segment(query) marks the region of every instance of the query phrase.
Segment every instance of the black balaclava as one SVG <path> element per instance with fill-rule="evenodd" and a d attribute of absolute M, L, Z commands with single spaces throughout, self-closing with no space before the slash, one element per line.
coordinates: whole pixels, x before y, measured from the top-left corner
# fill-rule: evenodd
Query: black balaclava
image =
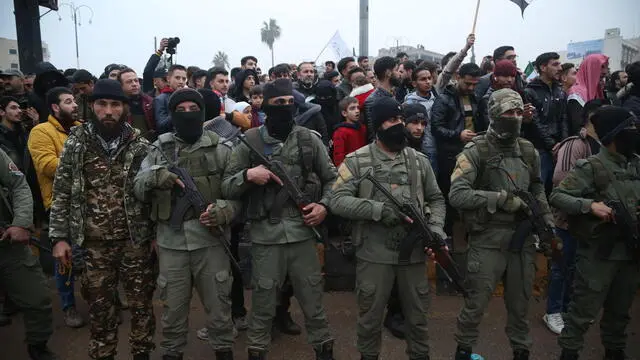
<path fill-rule="evenodd" d="M 175 135 L 187 143 L 193 144 L 199 140 L 203 133 L 203 126 L 205 119 L 204 101 L 202 95 L 195 90 L 187 88 L 183 88 L 174 92 L 169 99 L 169 109 L 171 113 L 171 120 L 175 130 Z M 176 111 L 177 106 L 186 101 L 192 101 L 199 105 L 199 111 L 183 112 Z"/>
<path fill-rule="evenodd" d="M 294 122 L 295 104 L 285 105 L 279 105 L 267 104 L 270 99 L 282 96 L 293 96 L 292 84 L 290 80 L 282 78 L 283 79 L 276 79 L 274 82 L 265 84 L 263 90 L 264 99 L 262 108 L 266 116 L 265 125 L 270 136 L 284 142 L 291 132 L 295 123 Z"/>

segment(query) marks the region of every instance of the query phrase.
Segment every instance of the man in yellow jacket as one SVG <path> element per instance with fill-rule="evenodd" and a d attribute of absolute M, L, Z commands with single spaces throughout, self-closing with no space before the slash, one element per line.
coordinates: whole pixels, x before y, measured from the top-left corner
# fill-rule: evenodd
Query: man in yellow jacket
<path fill-rule="evenodd" d="M 49 114 L 47 121 L 36 126 L 32 129 L 28 140 L 28 148 L 32 158 L 39 184 L 45 209 L 48 215 L 52 202 L 52 194 L 53 182 L 61 153 L 71 127 L 81 124 L 77 120 L 79 115 L 78 108 L 71 90 L 64 87 L 55 87 L 47 92 L 46 101 Z M 65 316 L 65 325 L 75 328 L 84 326 L 84 319 L 76 312 L 73 276 L 69 277 L 67 273 L 61 274 L 58 270 L 59 265 L 56 261 L 54 272 L 57 287 Z M 43 229 L 43 236 L 48 232 Z"/>

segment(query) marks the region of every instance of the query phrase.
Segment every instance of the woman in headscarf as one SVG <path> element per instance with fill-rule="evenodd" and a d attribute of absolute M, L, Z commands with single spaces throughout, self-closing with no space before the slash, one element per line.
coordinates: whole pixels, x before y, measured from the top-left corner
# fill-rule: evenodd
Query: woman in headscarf
<path fill-rule="evenodd" d="M 607 75 L 609 70 L 608 57 L 602 54 L 592 54 L 587 56 L 581 64 L 577 74 L 577 79 L 575 84 L 569 89 L 568 96 L 569 134 L 576 135 L 580 130 L 583 124 L 583 108 L 586 103 L 595 99 L 604 99 L 604 79 Z"/>

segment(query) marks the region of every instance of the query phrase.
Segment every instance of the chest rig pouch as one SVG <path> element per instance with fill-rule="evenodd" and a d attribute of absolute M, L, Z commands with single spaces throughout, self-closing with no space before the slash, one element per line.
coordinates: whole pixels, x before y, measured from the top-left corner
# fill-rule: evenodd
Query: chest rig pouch
<path fill-rule="evenodd" d="M 180 144 L 177 143 L 171 134 L 163 134 L 158 138 L 160 146 L 164 154 L 173 164 L 168 164 L 186 169 L 193 179 L 198 190 L 209 203 L 213 202 L 217 199 L 221 198 L 221 187 L 223 172 L 223 168 L 217 156 L 215 149 L 218 144 L 219 139 L 213 132 L 205 131 L 203 135 L 208 137 L 211 143 L 209 146 L 203 146 L 192 152 L 187 152 L 180 148 Z M 171 216 L 172 210 L 176 203 L 177 196 L 179 190 L 174 187 L 174 189 L 168 190 L 156 190 L 152 203 L 152 220 L 157 221 L 168 221 Z M 191 208 L 185 213 L 184 220 L 198 219 L 199 215 L 195 210 Z"/>
<path fill-rule="evenodd" d="M 371 175 L 384 184 L 393 184 L 403 186 L 409 185 L 410 190 L 409 197 L 403 196 L 402 203 L 417 201 L 421 211 L 425 212 L 424 201 L 424 194 L 421 181 L 424 175 L 424 170 L 414 150 L 408 147 L 403 150 L 402 155 L 407 168 L 407 177 L 391 172 L 385 173 L 382 168 L 382 164 L 377 163 L 371 152 L 373 144 L 370 144 L 365 147 L 355 152 L 357 167 L 355 175 L 359 178 L 364 174 L 371 170 Z M 400 242 L 408 235 L 407 228 L 399 226 L 392 229 L 385 228 L 387 235 L 385 241 L 385 247 L 390 250 L 394 251 L 398 251 L 400 247 Z M 367 221 L 357 221 L 353 227 L 352 233 L 354 245 L 358 246 L 362 244 L 366 237 L 366 227 L 372 225 Z M 359 183 L 358 194 L 358 198 L 369 199 L 374 199 L 376 194 L 374 185 L 368 179 L 364 179 Z M 379 201 L 385 201 L 382 197 Z M 427 216 L 430 214 L 423 214 Z"/>
<path fill-rule="evenodd" d="M 503 190 L 500 188 L 496 188 L 492 185 L 495 181 L 496 177 L 501 178 L 511 175 L 505 170 L 502 164 L 503 160 L 515 158 L 520 159 L 528 171 L 528 181 L 526 186 L 520 187 L 527 190 L 533 180 L 537 176 L 534 172 L 536 157 L 536 151 L 534 146 L 529 142 L 521 138 L 517 139 L 517 148 L 512 151 L 503 152 L 495 148 L 483 134 L 472 139 L 472 144 L 476 146 L 479 157 L 479 169 L 474 186 L 476 190 L 497 191 Z M 489 212 L 486 207 L 480 209 L 471 211 L 461 211 L 461 217 L 469 233 L 476 233 L 486 230 L 487 225 L 496 226 L 501 226 L 512 228 L 515 221 L 517 221 L 515 214 L 510 214 L 497 210 L 492 213 Z"/>
<path fill-rule="evenodd" d="M 248 129 L 245 134 L 246 140 L 256 149 L 262 152 L 267 159 L 280 161 L 301 190 L 305 193 L 312 202 L 320 201 L 322 194 L 322 186 L 319 176 L 314 172 L 313 161 L 315 156 L 311 132 L 295 127 L 288 139 L 294 136 L 297 144 L 297 151 L 292 151 L 283 146 L 277 152 L 277 144 L 269 144 L 264 141 L 259 128 Z M 249 192 L 246 203 L 247 220 L 258 220 L 268 219 L 271 224 L 276 224 L 282 221 L 283 216 L 290 217 L 299 217 L 300 213 L 295 204 L 291 201 L 287 191 L 283 186 L 270 182 L 262 186 L 256 186 Z M 256 155 L 250 152 L 250 167 L 259 166 L 260 161 Z"/>

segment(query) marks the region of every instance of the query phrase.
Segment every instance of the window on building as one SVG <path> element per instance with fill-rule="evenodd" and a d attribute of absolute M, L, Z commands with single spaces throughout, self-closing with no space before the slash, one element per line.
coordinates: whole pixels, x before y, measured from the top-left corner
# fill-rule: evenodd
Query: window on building
<path fill-rule="evenodd" d="M 17 49 L 12 49 L 11 47 L 8 51 L 9 55 L 17 55 Z"/>
<path fill-rule="evenodd" d="M 19 64 L 15 63 L 11 63 L 10 65 L 11 69 L 19 69 Z"/>

